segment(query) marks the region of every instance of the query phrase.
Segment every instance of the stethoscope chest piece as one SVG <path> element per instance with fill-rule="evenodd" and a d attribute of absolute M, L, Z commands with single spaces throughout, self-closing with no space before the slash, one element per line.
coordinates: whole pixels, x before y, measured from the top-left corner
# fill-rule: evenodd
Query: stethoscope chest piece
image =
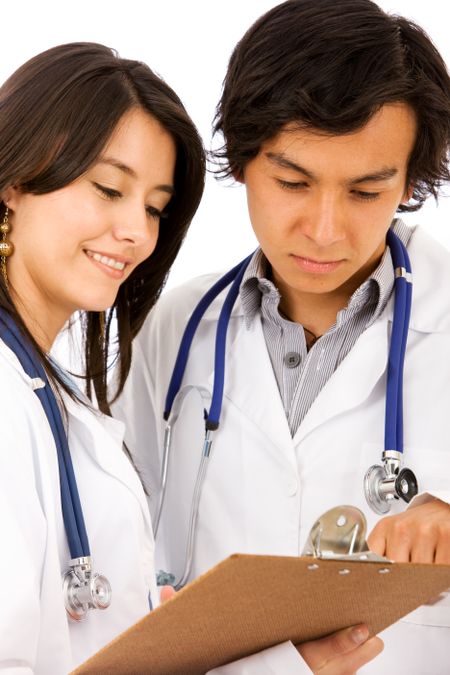
<path fill-rule="evenodd" d="M 82 557 L 70 561 L 70 569 L 63 575 L 63 594 L 66 610 L 69 616 L 74 620 L 79 621 L 84 619 L 90 609 L 104 609 L 108 608 L 111 602 L 112 593 L 110 584 L 108 580 L 105 576 L 92 572 L 92 557 Z"/>
<path fill-rule="evenodd" d="M 415 475 L 412 470 L 405 468 L 400 470 L 401 453 L 397 453 L 400 457 L 394 457 L 394 450 L 389 453 L 383 453 L 383 465 L 374 465 L 369 468 L 364 477 L 364 490 L 367 502 L 372 509 L 377 513 L 381 515 L 385 514 L 389 512 L 393 501 L 401 499 L 408 504 L 418 492 L 418 483 Z"/>

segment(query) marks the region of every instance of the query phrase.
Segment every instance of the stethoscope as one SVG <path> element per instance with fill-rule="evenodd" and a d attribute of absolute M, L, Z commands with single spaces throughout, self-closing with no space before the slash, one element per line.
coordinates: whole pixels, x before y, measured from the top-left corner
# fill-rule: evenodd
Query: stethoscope
<path fill-rule="evenodd" d="M 166 490 L 173 431 L 185 398 L 192 390 L 196 390 L 204 403 L 210 394 L 206 390 L 192 385 L 181 387 L 191 345 L 200 322 L 213 300 L 231 283 L 219 316 L 215 340 L 214 375 L 213 391 L 209 411 L 204 410 L 205 431 L 200 463 L 196 479 L 190 512 L 184 566 L 180 579 L 176 581 L 173 575 L 162 571 L 158 575 L 158 584 L 171 583 L 178 589 L 186 584 L 191 571 L 200 498 L 214 435 L 219 426 L 224 390 L 226 336 L 232 310 L 238 295 L 244 273 L 251 259 L 253 253 L 219 279 L 200 300 L 187 324 L 181 340 L 165 402 L 164 419 L 166 423 L 164 438 L 160 485 L 160 494 L 154 521 L 155 538 L 158 531 Z M 411 309 L 412 291 L 412 277 L 410 260 L 405 246 L 393 231 L 389 230 L 387 236 L 395 271 L 394 294 L 394 313 L 388 360 L 385 417 L 385 448 L 382 454 L 382 464 L 371 466 L 364 476 L 364 493 L 369 506 L 380 515 L 389 511 L 393 502 L 400 499 L 407 503 L 419 492 L 415 474 L 409 469 L 402 467 L 403 449 L 403 371 Z"/>
<path fill-rule="evenodd" d="M 111 604 L 111 586 L 106 577 L 93 572 L 93 564 L 83 514 L 66 434 L 60 410 L 54 393 L 50 385 L 44 368 L 35 351 L 7 312 L 0 307 L 0 337 L 9 348 L 14 352 L 26 374 L 32 379 L 34 390 L 44 410 L 53 435 L 57 451 L 63 519 L 70 552 L 69 568 L 63 575 L 63 594 L 66 611 L 71 618 L 78 621 L 84 619 L 90 609 L 105 609 Z"/>

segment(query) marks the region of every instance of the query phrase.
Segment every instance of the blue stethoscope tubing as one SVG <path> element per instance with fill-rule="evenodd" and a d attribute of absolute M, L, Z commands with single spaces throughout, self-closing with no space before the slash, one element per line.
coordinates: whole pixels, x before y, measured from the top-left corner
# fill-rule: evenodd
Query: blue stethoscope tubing
<path fill-rule="evenodd" d="M 209 412 L 204 410 L 205 426 L 205 439 L 191 507 L 184 569 L 180 581 L 174 585 L 179 588 L 187 581 L 192 563 L 194 540 L 200 496 L 206 469 L 206 461 L 211 453 L 212 435 L 219 427 L 224 392 L 226 337 L 232 310 L 238 295 L 241 282 L 253 254 L 251 254 L 217 281 L 200 300 L 189 319 L 181 340 L 167 394 L 163 417 L 167 424 L 165 433 L 161 475 L 160 496 L 155 515 L 155 537 L 157 533 L 164 502 L 167 479 L 172 430 L 180 411 L 172 414 L 175 399 L 180 391 L 192 343 L 201 320 L 208 308 L 219 294 L 230 284 L 218 321 L 215 343 L 213 392 Z M 387 243 L 390 249 L 395 272 L 394 291 L 394 313 L 388 360 L 385 414 L 385 453 L 403 456 L 403 373 L 412 302 L 412 276 L 410 259 L 406 248 L 391 228 L 387 234 Z M 385 467 L 383 474 L 385 483 L 392 483 L 392 477 L 386 467 L 386 461 L 383 455 Z M 367 501 L 375 511 L 377 506 L 365 487 Z M 163 581 L 174 576 L 161 573 Z M 396 473 L 401 461 L 397 460 Z M 407 470 L 414 480 L 413 473 Z"/>
<path fill-rule="evenodd" d="M 392 450 L 403 453 L 403 373 L 412 302 L 411 264 L 407 250 L 400 240 L 390 229 L 387 236 L 387 242 L 390 248 L 396 275 L 395 282 L 395 300 L 391 338 L 388 361 L 386 396 L 385 427 L 385 451 Z"/>
<path fill-rule="evenodd" d="M 34 391 L 41 404 L 51 430 L 56 448 L 60 483 L 61 505 L 64 525 L 71 558 L 68 562 L 68 566 L 62 577 L 62 588 L 65 607 L 70 618 L 77 621 L 84 619 L 90 609 L 106 609 L 111 604 L 111 585 L 106 577 L 94 572 L 87 533 L 73 466 L 67 436 L 56 397 L 51 387 L 44 367 L 39 359 L 36 351 L 8 313 L 0 307 L 0 337 L 17 357 L 24 371 L 34 382 Z"/>
<path fill-rule="evenodd" d="M 90 556 L 90 548 L 75 476 L 66 433 L 64 427 L 62 418 L 54 392 L 51 388 L 44 368 L 39 360 L 35 351 L 21 332 L 11 317 L 4 309 L 0 308 L 0 337 L 17 357 L 25 373 L 32 379 L 40 379 L 44 385 L 34 390 L 43 408 L 53 435 L 57 451 L 63 519 L 71 557 L 72 559 Z"/>
<path fill-rule="evenodd" d="M 163 416 L 165 421 L 169 419 L 174 401 L 180 389 L 187 363 L 190 349 L 198 326 L 205 313 L 214 300 L 228 285 L 232 283 L 221 310 L 219 317 L 215 343 L 214 374 L 213 392 L 210 409 L 205 418 L 205 430 L 215 431 L 219 426 L 223 397 L 225 374 L 225 361 L 226 339 L 231 313 L 239 292 L 239 287 L 246 269 L 253 255 L 251 254 L 217 281 L 201 299 L 194 310 L 189 320 L 182 337 L 173 372 L 169 385 L 165 403 L 165 408 Z"/>
<path fill-rule="evenodd" d="M 216 430 L 219 426 L 224 391 L 226 336 L 231 313 L 239 292 L 239 287 L 246 269 L 253 255 L 251 254 L 217 281 L 202 298 L 194 310 L 182 336 L 165 402 L 164 421 L 169 419 L 174 400 L 180 390 L 192 343 L 199 324 L 205 313 L 216 297 L 233 281 L 219 316 L 215 345 L 215 362 L 213 392 L 210 409 L 205 418 L 205 429 Z M 396 450 L 403 453 L 403 372 L 412 301 L 412 284 L 406 275 L 397 275 L 395 281 L 395 300 L 393 322 L 388 361 L 386 396 L 385 435 L 385 450 Z M 412 274 L 409 256 L 405 246 L 393 231 L 389 230 L 387 236 L 387 242 L 391 251 L 394 268 L 404 270 L 408 276 Z"/>

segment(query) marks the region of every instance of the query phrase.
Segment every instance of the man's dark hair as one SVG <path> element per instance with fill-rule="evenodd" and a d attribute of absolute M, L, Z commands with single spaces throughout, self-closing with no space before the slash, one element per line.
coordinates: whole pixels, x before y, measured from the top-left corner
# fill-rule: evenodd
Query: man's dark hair
<path fill-rule="evenodd" d="M 272 138 L 287 124 L 298 123 L 300 128 L 311 128 L 335 135 L 359 130 L 385 103 L 406 102 L 415 111 L 417 122 L 417 138 L 409 161 L 407 183 L 415 187 L 410 203 L 398 206 L 400 211 L 416 211 L 430 194 L 437 198 L 441 184 L 449 180 L 448 155 L 450 124 L 450 81 L 444 61 L 424 31 L 406 18 L 388 15 L 370 0 L 289 0 L 266 13 L 250 28 L 236 47 L 231 57 L 215 119 L 214 131 L 223 133 L 225 145 L 213 154 L 221 167 L 223 176 L 241 176 L 247 162 L 257 155 L 263 143 Z"/>

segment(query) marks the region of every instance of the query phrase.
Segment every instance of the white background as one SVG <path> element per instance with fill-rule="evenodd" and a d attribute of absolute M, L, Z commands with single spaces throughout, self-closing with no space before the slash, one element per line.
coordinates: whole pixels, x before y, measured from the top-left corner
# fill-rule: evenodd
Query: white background
<path fill-rule="evenodd" d="M 80 0 L 71 3 L 53 0 L 17 1 L 9 4 L 3 14 L 1 43 L 0 82 L 28 58 L 49 47 L 69 41 L 96 41 L 115 48 L 122 57 L 143 60 L 176 90 L 202 134 L 206 147 L 210 148 L 212 119 L 230 54 L 235 44 L 257 17 L 278 3 L 268 0 L 119 0 Z M 170 276 L 168 287 L 200 273 L 229 267 L 257 246 L 247 217 L 244 187 L 219 184 L 210 174 L 208 178 L 204 199 Z M 402 14 L 416 21 L 427 31 L 446 60 L 450 64 L 450 44 L 444 4 L 439 0 L 380 0 L 378 4 L 388 11 Z M 442 198 L 438 208 L 431 201 L 418 213 L 406 216 L 407 221 L 422 223 L 450 249 L 450 199 Z"/>

